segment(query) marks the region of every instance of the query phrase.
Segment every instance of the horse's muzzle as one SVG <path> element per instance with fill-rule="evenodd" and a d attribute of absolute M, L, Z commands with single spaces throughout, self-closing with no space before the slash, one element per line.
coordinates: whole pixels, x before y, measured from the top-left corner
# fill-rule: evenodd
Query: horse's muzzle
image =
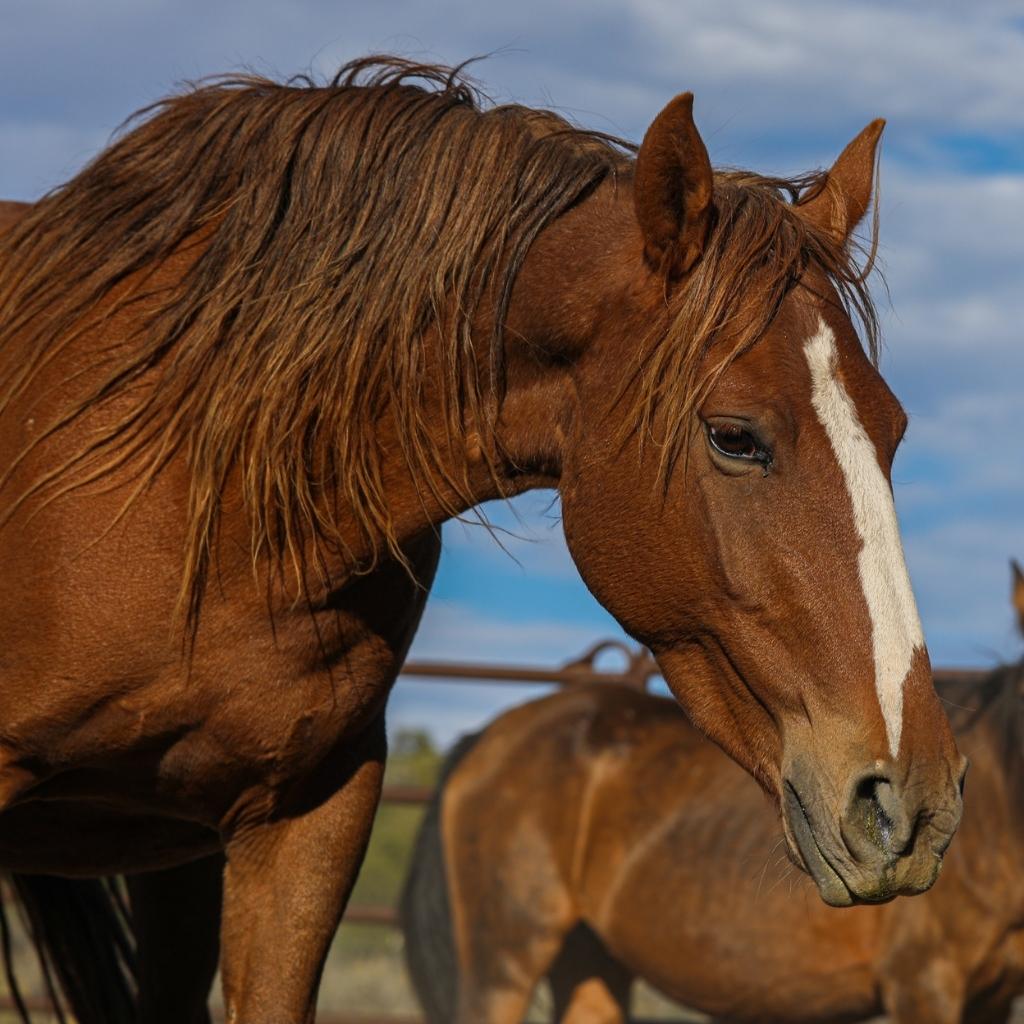
<path fill-rule="evenodd" d="M 833 906 L 885 902 L 898 895 L 918 894 L 928 889 L 939 875 L 944 854 L 959 824 L 962 807 L 960 788 L 967 763 L 963 761 L 959 778 L 951 781 L 938 803 L 926 807 L 914 797 L 922 789 L 902 783 L 892 766 L 879 761 L 853 775 L 839 806 L 830 807 L 810 773 L 797 770 L 784 780 L 782 799 L 783 824 L 791 857 L 812 877 L 824 902 Z"/>

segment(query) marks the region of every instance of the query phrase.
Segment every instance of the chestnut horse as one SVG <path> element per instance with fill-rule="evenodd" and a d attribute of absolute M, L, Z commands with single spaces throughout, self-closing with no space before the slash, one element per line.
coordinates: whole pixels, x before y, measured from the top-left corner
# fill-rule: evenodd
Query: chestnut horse
<path fill-rule="evenodd" d="M 779 854 L 778 818 L 746 775 L 694 730 L 671 702 L 614 684 L 573 689 L 514 709 L 459 745 L 446 767 L 446 779 L 422 827 L 402 906 L 408 964 L 430 1024 L 519 1024 L 536 981 L 549 977 L 557 1021 L 569 1024 L 619 1024 L 627 1019 L 631 983 L 639 976 L 675 999 L 724 1021 L 758 1024 L 835 1024 L 886 1013 L 893 1024 L 1000 1024 L 1010 1019 L 1012 1001 L 1024 988 L 1024 672 L 1024 663 L 995 670 L 984 679 L 948 680 L 939 689 L 952 714 L 958 743 L 971 759 L 971 781 L 959 837 L 934 888 L 920 899 L 838 911 L 817 901 L 809 884 Z M 1024 576 L 1016 568 L 1014 598 L 1024 633 Z"/>
<path fill-rule="evenodd" d="M 456 72 L 383 58 L 352 63 L 327 86 L 244 77 L 215 80 L 157 104 L 77 176 L 14 219 L 0 246 L 0 868 L 39 876 L 18 883 L 42 937 L 65 938 L 46 875 L 70 876 L 102 902 L 94 876 L 131 873 L 144 1020 L 200 1021 L 218 947 L 230 1021 L 310 1021 L 323 960 L 362 859 L 382 781 L 385 703 L 421 614 L 440 552 L 439 524 L 487 500 L 545 486 L 559 490 L 567 542 L 586 584 L 630 634 L 649 646 L 687 711 L 780 802 L 789 845 L 833 905 L 927 890 L 959 821 L 962 762 L 939 704 L 901 549 L 888 474 L 906 417 L 874 366 L 875 320 L 851 233 L 870 206 L 880 121 L 866 127 L 827 173 L 790 181 L 712 170 L 685 93 L 658 114 L 637 151 L 538 110 L 483 106 Z M 69 939 L 54 964 L 76 984 L 95 967 L 95 938 L 75 962 Z M 180 971 L 160 937 L 189 929 L 190 972 Z"/>

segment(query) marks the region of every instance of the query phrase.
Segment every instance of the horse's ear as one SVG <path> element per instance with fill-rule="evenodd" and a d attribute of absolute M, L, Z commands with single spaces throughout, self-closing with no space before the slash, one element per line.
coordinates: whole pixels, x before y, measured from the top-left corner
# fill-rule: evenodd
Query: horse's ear
<path fill-rule="evenodd" d="M 708 153 L 693 121 L 693 94 L 688 92 L 675 97 L 655 119 L 647 131 L 637 156 L 634 183 L 634 202 L 637 219 L 643 235 L 645 256 L 655 270 L 675 279 L 689 271 L 703 253 L 710 224 L 713 187 L 713 175 Z"/>
<path fill-rule="evenodd" d="M 878 144 L 886 121 L 877 118 L 861 131 L 846 147 L 818 186 L 807 198 L 800 201 L 797 208 L 804 218 L 830 234 L 840 244 L 845 243 L 865 215 L 871 202 L 875 178 Z"/>
<path fill-rule="evenodd" d="M 1011 566 L 1013 577 L 1012 597 L 1014 606 L 1017 612 L 1019 628 L 1024 634 L 1024 571 L 1021 566 L 1015 559 L 1011 559 Z"/>

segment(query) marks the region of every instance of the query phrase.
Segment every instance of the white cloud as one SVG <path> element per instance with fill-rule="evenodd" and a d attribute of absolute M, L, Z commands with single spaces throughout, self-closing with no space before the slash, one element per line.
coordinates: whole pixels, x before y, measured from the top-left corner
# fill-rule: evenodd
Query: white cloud
<path fill-rule="evenodd" d="M 811 120 L 820 130 L 823 117 L 844 118 L 855 112 L 887 116 L 941 132 L 1024 125 L 1024 81 L 1018 71 L 1024 63 L 1024 36 L 1015 20 L 1021 12 L 1000 4 L 942 5 L 921 2 L 852 4 L 841 0 L 701 0 L 683 5 L 669 0 L 634 0 L 633 11 L 643 19 L 654 55 L 652 69 L 663 80 L 685 75 L 748 94 L 747 112 L 774 124 L 780 117 Z"/>
<path fill-rule="evenodd" d="M 889 327 L 911 344 L 926 344 L 933 354 L 937 345 L 955 352 L 992 350 L 993 345 L 1024 353 L 1017 313 L 1024 311 L 1024 294 L 1019 286 L 1022 254 L 1020 240 L 1024 235 L 1024 174 L 932 174 L 883 163 L 882 191 L 882 258 L 899 318 Z"/>

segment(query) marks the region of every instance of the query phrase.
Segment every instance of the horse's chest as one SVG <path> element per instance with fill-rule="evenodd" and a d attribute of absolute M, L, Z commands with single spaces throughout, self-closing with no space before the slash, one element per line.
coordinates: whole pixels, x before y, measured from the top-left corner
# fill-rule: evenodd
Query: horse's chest
<path fill-rule="evenodd" d="M 0 729 L 5 760 L 28 776 L 25 798 L 115 799 L 152 808 L 157 805 L 213 824 L 245 790 L 261 787 L 269 791 L 285 785 L 309 771 L 343 739 L 359 732 L 380 709 L 398 665 L 392 656 L 371 656 L 357 645 L 348 653 L 355 665 L 300 666 L 293 652 L 250 651 L 243 643 L 221 647 L 215 663 L 198 667 L 178 666 L 152 675 L 124 674 L 97 682 L 86 677 L 38 679 L 35 700 L 10 709 Z"/>
<path fill-rule="evenodd" d="M 276 665 L 264 661 L 259 675 L 243 651 L 224 650 L 225 658 L 235 664 L 236 675 L 193 674 L 109 686 L 108 698 L 84 709 L 68 694 L 34 714 L 4 725 L 0 782 L 9 782 L 11 808 L 0 816 L 0 864 L 15 868 L 73 873 L 162 867 L 209 851 L 238 815 L 268 816 L 303 787 L 303 779 L 365 727 L 377 715 L 397 665 L 355 656 L 362 668 L 359 676 L 287 673 L 287 659 Z M 79 837 L 70 847 L 62 838 L 71 833 Z"/>
<path fill-rule="evenodd" d="M 123 636 L 116 642 L 41 645 L 0 671 L 0 799 L 6 806 L 41 800 L 119 808 L 120 813 L 157 814 L 220 830 L 233 814 L 272 812 L 324 759 L 353 739 L 379 715 L 418 618 L 420 601 L 400 601 L 370 623 L 352 609 L 333 607 L 312 613 L 307 608 L 278 616 L 271 625 L 264 613 L 240 617 L 228 603 L 211 604 L 192 658 L 183 660 L 179 650 L 157 659 L 145 644 Z"/>

